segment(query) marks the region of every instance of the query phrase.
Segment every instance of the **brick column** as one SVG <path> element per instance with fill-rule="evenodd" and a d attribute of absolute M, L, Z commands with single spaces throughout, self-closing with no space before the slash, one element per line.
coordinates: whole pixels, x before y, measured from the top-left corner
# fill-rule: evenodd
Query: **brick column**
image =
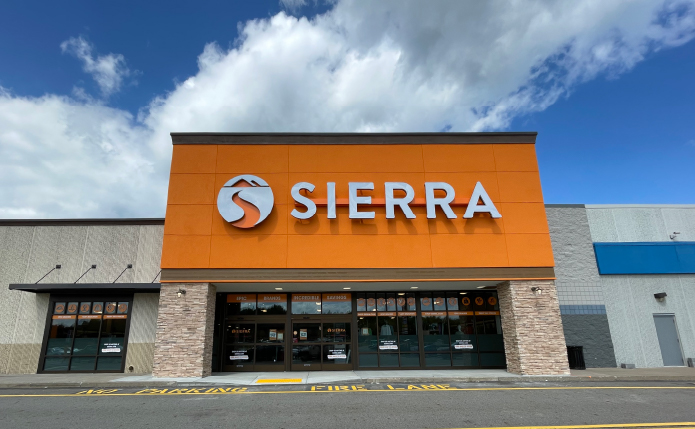
<path fill-rule="evenodd" d="M 569 368 L 565 342 L 555 284 L 553 280 L 541 281 L 532 281 L 510 281 L 497 285 L 508 372 L 524 375 L 569 375 Z M 542 289 L 539 295 L 530 289 L 535 287 Z"/>
<path fill-rule="evenodd" d="M 162 283 L 160 294 L 154 354 L 153 377 L 204 377 L 211 375 L 211 369 L 216 287 L 208 283 Z M 180 297 L 176 294 L 181 289 L 187 292 Z"/>

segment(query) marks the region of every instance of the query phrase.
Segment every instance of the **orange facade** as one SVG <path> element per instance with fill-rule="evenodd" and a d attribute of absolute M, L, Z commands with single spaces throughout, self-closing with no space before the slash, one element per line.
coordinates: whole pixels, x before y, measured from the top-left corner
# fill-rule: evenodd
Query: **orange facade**
<path fill-rule="evenodd" d="M 162 269 L 189 268 L 432 268 L 455 267 L 553 267 L 554 263 L 534 144 L 203 144 L 175 144 L 173 151 L 162 258 Z M 410 204 L 416 219 L 407 219 L 397 207 L 395 219 L 385 219 L 384 185 L 386 181 L 408 183 L 415 189 L 415 202 L 425 200 L 425 182 L 446 182 L 455 188 L 457 203 L 468 202 L 476 182 L 481 182 L 502 217 L 494 220 L 489 214 L 477 214 L 471 219 L 464 219 L 465 204 L 451 205 L 457 219 L 447 219 L 438 208 L 437 219 L 427 219 L 424 205 Z M 241 173 L 259 176 L 271 186 L 275 201 L 271 214 L 257 226 L 247 229 L 238 228 L 226 222 L 217 210 L 217 194 L 227 181 Z M 299 220 L 289 215 L 296 205 L 289 191 L 297 182 L 310 182 L 317 187 L 309 198 L 326 202 L 326 182 L 336 182 L 337 219 L 327 219 L 325 206 L 319 206 L 316 215 L 307 220 Z M 361 194 L 372 196 L 374 206 L 360 206 L 360 211 L 376 211 L 375 219 L 356 220 L 348 218 L 348 207 L 339 204 L 348 197 L 348 182 L 374 182 L 375 189 Z"/>

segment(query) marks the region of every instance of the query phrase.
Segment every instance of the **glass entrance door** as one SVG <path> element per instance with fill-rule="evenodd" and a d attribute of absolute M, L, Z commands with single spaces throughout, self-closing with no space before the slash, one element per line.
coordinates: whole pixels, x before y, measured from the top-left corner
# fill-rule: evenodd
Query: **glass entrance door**
<path fill-rule="evenodd" d="M 226 322 L 223 368 L 224 371 L 285 371 L 285 322 L 280 320 L 274 321 L 270 320 L 252 321 L 241 320 Z"/>
<path fill-rule="evenodd" d="M 353 368 L 350 349 L 351 335 L 351 323 L 349 319 L 337 319 L 333 317 L 329 319 L 293 321 L 292 338 L 292 370 L 308 371 L 323 370 L 349 370 Z"/>

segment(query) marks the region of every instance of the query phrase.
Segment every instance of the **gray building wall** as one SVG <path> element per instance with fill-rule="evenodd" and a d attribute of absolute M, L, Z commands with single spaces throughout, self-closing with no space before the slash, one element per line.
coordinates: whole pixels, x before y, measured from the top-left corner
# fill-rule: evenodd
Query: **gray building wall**
<path fill-rule="evenodd" d="M 583 346 L 586 367 L 616 367 L 616 362 L 599 274 L 597 268 L 586 211 L 583 205 L 546 205 L 546 211 L 555 261 L 556 283 L 566 344 L 570 346 Z"/>
<path fill-rule="evenodd" d="M 28 221 L 21 225 L 0 225 L 0 345 L 0 374 L 33 373 L 37 371 L 40 349 L 44 333 L 48 308 L 49 295 L 9 290 L 9 283 L 35 283 L 57 264 L 62 264 L 62 269 L 54 271 L 41 281 L 45 283 L 72 283 L 93 264 L 97 264 L 97 269 L 91 271 L 81 279 L 79 283 L 111 283 L 128 264 L 133 264 L 133 269 L 126 271 L 117 282 L 151 282 L 159 272 L 163 231 L 163 225 L 129 225 L 122 222 L 97 221 L 94 225 L 76 222 L 56 225 L 50 221 Z M 126 360 L 134 366 L 134 372 L 147 372 L 151 365 L 157 309 L 155 301 L 156 294 L 136 294 L 134 298 L 131 323 L 131 333 Z"/>
<path fill-rule="evenodd" d="M 608 320 L 615 347 L 617 363 L 633 363 L 638 367 L 657 367 L 664 366 L 652 315 L 661 313 L 674 314 L 685 358 L 695 356 L 695 275 L 608 275 L 599 277 L 604 294 Z M 656 242 L 695 241 L 695 205 L 587 205 L 586 210 L 593 242 Z M 653 295 L 665 291 L 668 295 L 664 302 L 658 302 Z M 669 237 L 678 231 L 675 241 Z"/>

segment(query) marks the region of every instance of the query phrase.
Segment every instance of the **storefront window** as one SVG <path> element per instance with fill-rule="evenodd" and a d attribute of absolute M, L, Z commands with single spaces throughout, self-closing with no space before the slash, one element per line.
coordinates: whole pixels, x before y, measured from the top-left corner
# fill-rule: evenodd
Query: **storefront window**
<path fill-rule="evenodd" d="M 125 354 L 128 317 L 131 302 L 123 300 L 117 301 L 67 300 L 54 302 L 52 306 L 53 313 L 48 328 L 48 336 L 43 355 L 43 371 L 121 371 Z"/>
<path fill-rule="evenodd" d="M 287 294 L 259 294 L 258 296 L 257 303 L 258 315 L 283 315 L 287 313 Z"/>
<path fill-rule="evenodd" d="M 256 314 L 256 294 L 227 294 L 227 315 L 252 315 Z"/>
<path fill-rule="evenodd" d="M 255 335 L 255 324 L 232 323 L 227 325 L 227 336 L 228 342 L 237 344 L 250 343 L 254 343 Z"/>
<path fill-rule="evenodd" d="M 333 365 L 340 364 L 348 364 L 352 363 L 351 359 L 350 346 L 349 344 L 339 344 L 334 345 L 323 345 L 323 364 Z"/>
<path fill-rule="evenodd" d="M 292 314 L 309 314 L 307 315 L 316 314 L 321 314 L 321 294 L 292 294 Z"/>
<path fill-rule="evenodd" d="M 422 318 L 423 330 L 424 348 L 425 352 L 448 351 L 449 349 L 449 338 L 447 326 L 447 320 L 446 313 L 442 314 L 434 314 L 430 313 L 423 313 Z"/>
<path fill-rule="evenodd" d="M 399 344 L 401 352 L 415 352 L 419 351 L 419 342 L 417 332 L 417 317 L 413 316 L 398 316 L 399 334 Z"/>
<path fill-rule="evenodd" d="M 347 322 L 348 323 L 323 323 L 323 336 L 324 334 L 323 342 L 329 342 L 337 343 L 350 342 L 351 340 L 351 333 L 350 331 L 351 323 Z"/>
<path fill-rule="evenodd" d="M 322 314 L 327 315 L 348 314 L 352 314 L 352 301 L 350 293 L 340 293 L 336 294 L 322 294 Z"/>
<path fill-rule="evenodd" d="M 375 315 L 371 315 L 369 316 L 362 316 L 358 317 L 358 349 L 360 353 L 364 353 L 377 352 L 377 326 L 376 322 L 377 320 Z"/>
<path fill-rule="evenodd" d="M 284 336 L 285 334 L 285 324 L 281 323 L 265 324 L 259 323 L 257 326 L 257 343 L 283 343 L 285 340 Z M 243 341 L 246 342 L 254 342 L 252 341 Z M 254 326 L 252 325 L 245 325 L 248 326 Z"/>
<path fill-rule="evenodd" d="M 317 342 L 321 341 L 321 323 L 293 323 L 293 343 L 312 342 Z"/>

